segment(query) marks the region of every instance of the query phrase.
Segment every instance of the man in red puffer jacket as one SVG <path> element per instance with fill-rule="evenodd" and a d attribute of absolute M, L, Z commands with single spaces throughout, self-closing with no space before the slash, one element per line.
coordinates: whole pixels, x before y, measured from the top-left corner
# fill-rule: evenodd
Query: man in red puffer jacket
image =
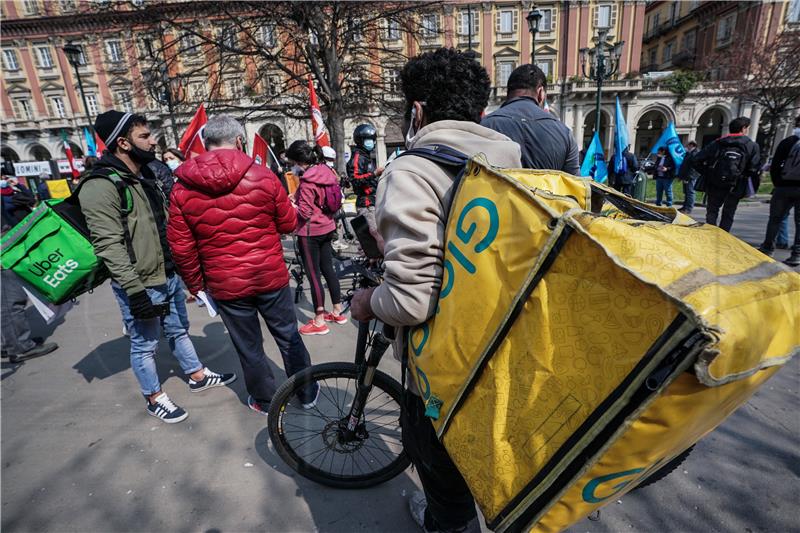
<path fill-rule="evenodd" d="M 310 357 L 298 331 L 280 235 L 292 232 L 296 227 L 297 215 L 278 179 L 271 170 L 258 164 L 243 152 L 244 129 L 234 118 L 224 115 L 211 118 L 205 126 L 204 135 L 207 152 L 182 164 L 175 173 L 177 180 L 171 194 L 167 238 L 180 274 L 192 295 L 204 289 L 214 298 L 239 356 L 249 396 L 248 407 L 266 416 L 269 403 L 276 389 L 275 379 L 265 354 L 258 315 L 263 317 L 281 352 L 286 373 L 290 376 L 310 365 Z M 300 399 L 303 406 L 310 409 L 315 405 L 319 389 L 310 384 Z"/>

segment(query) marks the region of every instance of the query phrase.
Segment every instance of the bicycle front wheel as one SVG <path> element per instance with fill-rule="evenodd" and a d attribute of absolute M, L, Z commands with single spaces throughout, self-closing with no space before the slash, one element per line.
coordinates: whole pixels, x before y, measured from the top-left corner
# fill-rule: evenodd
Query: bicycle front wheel
<path fill-rule="evenodd" d="M 358 380 L 358 368 L 354 363 L 338 362 L 316 365 L 295 374 L 277 390 L 271 402 L 268 427 L 271 440 L 279 456 L 293 469 L 308 479 L 327 486 L 350 489 L 371 487 L 393 478 L 406 469 L 410 462 L 402 447 L 400 422 L 401 388 L 399 383 L 384 373 L 376 370 L 371 388 L 355 431 L 347 431 L 347 418 L 356 392 Z M 319 385 L 319 393 L 316 405 L 306 410 L 299 401 L 297 393 L 310 382 Z"/>

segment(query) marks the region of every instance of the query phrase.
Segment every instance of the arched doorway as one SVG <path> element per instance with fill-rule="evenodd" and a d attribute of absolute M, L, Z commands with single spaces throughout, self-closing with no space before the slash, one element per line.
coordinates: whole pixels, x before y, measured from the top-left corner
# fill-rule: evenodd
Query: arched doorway
<path fill-rule="evenodd" d="M 595 132 L 596 114 L 596 110 L 593 108 L 591 112 L 587 114 L 584 120 L 583 135 L 583 140 L 581 148 L 584 151 L 591 141 Z M 605 110 L 601 109 L 600 126 L 600 131 L 599 131 L 601 143 L 605 150 L 607 150 L 610 137 L 609 130 L 610 120 L 610 116 Z"/>
<path fill-rule="evenodd" d="M 635 154 L 639 157 L 646 157 L 649 153 L 669 123 L 669 118 L 661 110 L 653 109 L 644 113 L 638 121 L 636 127 L 636 139 Z"/>
<path fill-rule="evenodd" d="M 51 153 L 43 146 L 37 144 L 31 147 L 30 150 L 31 158 L 36 161 L 48 161 L 52 159 Z"/>
<path fill-rule="evenodd" d="M 272 152 L 269 156 L 271 165 L 273 155 L 277 157 L 286 148 L 284 135 L 280 127 L 271 123 L 266 123 L 259 131 L 259 135 L 265 140 Z"/>
<path fill-rule="evenodd" d="M 0 151 L 0 157 L 4 161 L 19 162 L 20 159 L 17 153 L 12 149 L 8 147 L 3 147 Z"/>
<path fill-rule="evenodd" d="M 696 141 L 701 149 L 706 145 L 721 137 L 726 128 L 726 117 L 722 110 L 718 108 L 710 108 L 702 113 L 698 120 L 697 126 Z"/>

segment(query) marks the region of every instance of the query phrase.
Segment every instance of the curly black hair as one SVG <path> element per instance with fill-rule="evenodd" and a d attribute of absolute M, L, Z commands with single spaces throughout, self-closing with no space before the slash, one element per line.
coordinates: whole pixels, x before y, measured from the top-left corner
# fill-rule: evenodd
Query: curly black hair
<path fill-rule="evenodd" d="M 474 52 L 464 52 L 451 48 L 441 48 L 434 51 L 421 54 L 409 60 L 400 73 L 401 83 L 406 102 L 406 117 L 408 117 L 414 102 L 425 102 L 423 109 L 429 123 L 444 120 L 454 120 L 479 122 L 483 111 L 488 104 L 491 84 L 487 71 L 476 61 Z"/>

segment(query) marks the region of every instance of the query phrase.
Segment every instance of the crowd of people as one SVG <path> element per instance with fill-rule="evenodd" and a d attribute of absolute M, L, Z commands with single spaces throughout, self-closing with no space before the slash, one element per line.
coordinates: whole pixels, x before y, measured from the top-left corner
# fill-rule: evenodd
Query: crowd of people
<path fill-rule="evenodd" d="M 251 410 L 265 415 L 278 384 L 264 351 L 259 315 L 276 342 L 288 376 L 312 364 L 302 335 L 323 335 L 348 320 L 343 313 L 341 289 L 333 268 L 333 244 L 337 233 L 335 216 L 344 180 L 356 193 L 356 205 L 384 253 L 384 284 L 354 293 L 351 305 L 352 318 L 361 322 L 376 318 L 398 328 L 418 325 L 433 316 L 442 282 L 446 227 L 456 179 L 455 171 L 415 155 L 396 159 L 384 169 L 375 164 L 376 131 L 369 124 L 354 131 L 355 147 L 343 180 L 335 173 L 335 152 L 298 139 L 287 148 L 283 161 L 300 183 L 290 196 L 285 179 L 244 153 L 245 133 L 241 124 L 228 115 L 212 116 L 204 128 L 205 153 L 187 160 L 179 150 L 167 149 L 157 161 L 155 140 L 143 115 L 110 110 L 98 116 L 94 128 L 108 149 L 75 188 L 95 252 L 112 274 L 112 290 L 130 338 L 130 361 L 149 415 L 173 424 L 189 416 L 162 389 L 155 362 L 158 341 L 164 334 L 192 393 L 232 384 L 237 374 L 212 371 L 201 361 L 190 338 L 186 296 L 207 293 L 215 301 L 240 362 Z M 401 71 L 407 149 L 443 144 L 468 156 L 482 152 L 492 166 L 550 169 L 579 174 L 578 148 L 569 129 L 543 108 L 546 98 L 546 75 L 534 65 L 522 65 L 509 76 L 506 100 L 498 110 L 484 117 L 491 89 L 490 78 L 471 53 L 442 48 L 411 58 Z M 685 184 L 684 212 L 693 210 L 695 189 L 706 192 L 707 222 L 729 231 L 740 199 L 757 190 L 761 162 L 758 146 L 747 137 L 749 119 L 739 117 L 730 123 L 730 133 L 699 151 L 692 141 L 680 169 L 666 150 L 660 150 L 650 170 L 657 182 L 657 204 L 673 205 L 672 182 L 677 177 Z M 401 419 L 404 447 L 417 469 L 424 492 L 413 495 L 409 503 L 413 518 L 427 531 L 480 531 L 474 501 L 467 485 L 439 441 L 412 379 Z M 771 254 L 780 224 L 795 207 L 795 240 L 789 264 L 800 265 L 800 117 L 794 135 L 781 142 L 772 163 L 773 197 L 763 252 Z M 314 316 L 298 327 L 281 236 L 295 234 L 310 288 Z M 626 149 L 623 171 L 613 176 L 615 186 L 629 195 L 640 162 Z M 2 180 L 4 218 L 20 217 L 19 184 Z M 313 408 L 319 398 L 319 387 L 310 383 L 297 398 L 304 408 Z M 124 182 L 126 195 L 120 195 L 116 180 Z M 4 317 L 3 347 L 7 336 Z"/>

